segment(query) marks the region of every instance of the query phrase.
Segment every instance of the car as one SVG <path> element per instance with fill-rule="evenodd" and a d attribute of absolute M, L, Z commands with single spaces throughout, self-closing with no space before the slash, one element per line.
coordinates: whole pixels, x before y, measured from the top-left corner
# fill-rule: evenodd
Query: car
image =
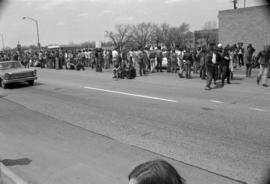
<path fill-rule="evenodd" d="M 36 69 L 28 69 L 23 66 L 20 61 L 4 61 L 0 62 L 0 83 L 1 87 L 5 89 L 6 88 L 8 84 L 12 83 L 23 82 L 28 82 L 30 86 L 33 86 L 34 85 L 34 81 L 37 80 L 37 73 Z"/>

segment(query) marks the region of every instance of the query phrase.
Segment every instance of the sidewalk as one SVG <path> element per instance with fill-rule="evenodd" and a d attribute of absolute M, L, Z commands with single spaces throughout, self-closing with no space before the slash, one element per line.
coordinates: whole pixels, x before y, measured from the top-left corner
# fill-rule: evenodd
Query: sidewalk
<path fill-rule="evenodd" d="M 165 159 L 175 166 L 182 176 L 186 179 L 187 183 L 198 184 L 222 184 L 243 183 L 184 163 L 129 145 L 123 144 L 117 141 L 59 120 L 44 115 L 27 109 L 20 105 L 11 102 L 0 97 L 0 157 L 4 159 L 14 159 L 27 158 L 31 160 L 31 163 L 8 166 L 12 171 L 29 183 L 42 184 L 80 184 L 93 183 L 104 184 L 108 183 L 123 184 L 129 183 L 127 177 L 129 173 L 136 165 L 149 160 L 159 158 Z"/>

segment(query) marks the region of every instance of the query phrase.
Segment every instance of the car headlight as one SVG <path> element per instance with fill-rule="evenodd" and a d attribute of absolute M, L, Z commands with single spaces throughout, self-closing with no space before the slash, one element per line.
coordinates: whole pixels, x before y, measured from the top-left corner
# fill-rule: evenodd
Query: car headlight
<path fill-rule="evenodd" d="M 10 75 L 7 73 L 4 74 L 4 79 L 6 80 L 10 79 Z"/>
<path fill-rule="evenodd" d="M 33 76 L 36 76 L 37 75 L 37 71 L 35 69 L 33 72 Z"/>

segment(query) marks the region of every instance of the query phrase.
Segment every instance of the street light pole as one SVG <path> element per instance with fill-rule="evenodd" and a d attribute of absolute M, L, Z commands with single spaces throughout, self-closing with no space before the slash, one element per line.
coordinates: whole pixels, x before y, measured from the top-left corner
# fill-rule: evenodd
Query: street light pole
<path fill-rule="evenodd" d="M 238 1 L 236 0 L 232 0 L 234 7 L 234 9 L 237 9 L 237 5 Z"/>
<path fill-rule="evenodd" d="M 1 34 L 2 42 L 2 47 L 4 53 L 5 47 L 4 40 L 4 36 L 5 35 Z"/>
<path fill-rule="evenodd" d="M 41 44 L 40 46 L 39 32 L 38 20 L 35 19 L 30 17 L 24 17 L 21 19 L 28 19 L 33 21 L 33 23 L 34 21 L 36 25 L 37 35 L 38 43 L 37 44 L 39 51 L 40 49 Z"/>

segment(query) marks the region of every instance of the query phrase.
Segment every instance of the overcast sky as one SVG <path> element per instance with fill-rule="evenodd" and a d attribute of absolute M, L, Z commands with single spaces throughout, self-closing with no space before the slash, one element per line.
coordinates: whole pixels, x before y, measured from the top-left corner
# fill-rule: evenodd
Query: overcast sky
<path fill-rule="evenodd" d="M 115 24 L 136 24 L 144 21 L 147 22 L 161 23 L 166 22 L 172 25 L 179 25 L 184 22 L 190 24 L 191 31 L 201 29 L 203 25 L 206 21 L 213 20 L 217 21 L 218 10 L 233 9 L 232 0 L 6 0 L 6 3 L 0 5 L 0 33 L 4 35 L 5 46 L 15 47 L 18 41 L 23 45 L 37 44 L 37 40 L 35 23 L 29 20 L 22 20 L 22 17 L 27 16 L 37 19 L 39 23 L 40 41 L 42 46 L 55 43 L 62 44 L 73 42 L 76 43 L 81 43 L 86 41 L 105 40 L 104 34 L 105 30 L 113 30 Z M 263 0 L 247 0 L 247 6 L 261 5 Z M 243 0 L 239 0 L 238 7 L 243 7 Z"/>

